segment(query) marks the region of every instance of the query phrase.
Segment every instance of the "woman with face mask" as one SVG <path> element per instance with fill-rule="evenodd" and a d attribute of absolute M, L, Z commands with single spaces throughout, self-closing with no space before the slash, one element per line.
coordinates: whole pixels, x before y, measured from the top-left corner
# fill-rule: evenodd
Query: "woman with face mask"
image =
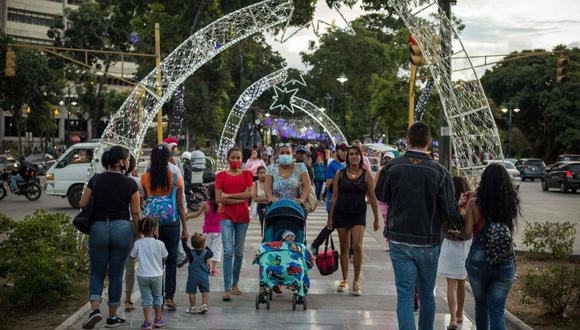
<path fill-rule="evenodd" d="M 310 190 L 310 180 L 307 169 L 304 163 L 294 163 L 292 155 L 292 146 L 288 143 L 284 143 L 279 146 L 278 151 L 278 163 L 270 165 L 267 170 L 264 187 L 269 202 L 274 202 L 280 199 L 293 199 L 302 205 L 307 198 Z"/>
<path fill-rule="evenodd" d="M 252 196 L 253 178 L 252 172 L 241 169 L 242 161 L 242 153 L 239 148 L 233 147 L 227 151 L 227 157 L 229 164 L 229 168 L 225 171 L 219 172 L 216 176 L 215 190 L 216 196 L 216 200 L 220 205 L 219 213 L 223 251 L 223 264 L 224 290 L 223 301 L 230 301 L 232 295 L 241 295 L 242 293 L 238 286 L 243 257 L 246 234 L 250 220 L 248 206 L 248 199 Z"/>

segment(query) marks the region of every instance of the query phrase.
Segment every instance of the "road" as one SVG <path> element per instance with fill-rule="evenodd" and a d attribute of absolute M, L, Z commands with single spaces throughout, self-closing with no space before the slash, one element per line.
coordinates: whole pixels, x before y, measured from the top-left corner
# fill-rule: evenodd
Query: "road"
<path fill-rule="evenodd" d="M 522 182 L 519 191 L 521 200 L 522 216 L 519 220 L 519 223 L 515 239 L 518 249 L 522 248 L 521 241 L 525 227 L 525 222 L 561 222 L 568 221 L 577 224 L 577 237 L 574 248 L 575 254 L 580 254 L 580 192 L 563 194 L 555 190 L 545 192 L 541 190 L 540 180 L 532 182 Z M 0 212 L 14 219 L 21 219 L 26 215 L 32 214 L 35 209 L 43 208 L 50 212 L 62 212 L 74 216 L 78 210 L 71 209 L 66 198 L 44 195 L 37 201 L 33 202 L 29 201 L 23 196 L 18 196 L 8 193 L 8 195 L 4 200 L 0 201 Z"/>

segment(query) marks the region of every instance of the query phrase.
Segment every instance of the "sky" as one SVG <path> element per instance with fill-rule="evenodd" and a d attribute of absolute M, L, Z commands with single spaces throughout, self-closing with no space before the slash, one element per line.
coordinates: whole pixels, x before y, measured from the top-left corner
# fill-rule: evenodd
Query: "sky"
<path fill-rule="evenodd" d="M 580 0 L 458 0 L 456 5 L 452 7 L 453 14 L 462 19 L 466 27 L 459 35 L 469 56 L 495 54 L 507 54 L 513 51 L 541 48 L 549 50 L 556 45 L 563 44 L 572 47 L 580 47 Z M 271 46 L 283 55 L 290 66 L 303 70 L 307 68 L 301 63 L 299 52 L 308 50 L 308 41 L 317 39 L 312 29 L 300 31 L 282 44 L 269 38 Z M 324 0 L 319 0 L 315 14 L 315 20 L 322 20 L 330 23 L 334 21 L 340 28 L 347 25 L 335 10 L 328 8 Z M 351 20 L 365 13 L 357 4 L 353 9 L 345 9 L 340 11 L 347 20 Z M 293 33 L 296 29 L 287 32 Z M 474 64 L 479 63 L 475 59 Z"/>

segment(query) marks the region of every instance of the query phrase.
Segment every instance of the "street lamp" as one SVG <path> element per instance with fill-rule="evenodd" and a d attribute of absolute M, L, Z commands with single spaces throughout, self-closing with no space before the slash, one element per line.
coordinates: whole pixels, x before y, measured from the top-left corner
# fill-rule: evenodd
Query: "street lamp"
<path fill-rule="evenodd" d="M 345 88 L 344 84 L 349 81 L 348 80 L 344 73 L 340 73 L 342 74 L 337 78 L 337 80 L 341 85 L 343 97 L 343 101 L 342 118 L 341 118 L 343 129 L 346 129 L 346 95 Z"/>
<path fill-rule="evenodd" d="M 511 138 L 512 132 L 511 134 L 512 128 L 512 112 L 518 113 L 520 110 L 516 104 L 510 103 L 509 104 L 502 106 L 501 111 L 504 113 L 508 113 L 508 140 L 506 156 L 510 157 L 511 153 Z"/>
<path fill-rule="evenodd" d="M 331 112 L 332 114 L 330 102 L 332 101 L 332 96 L 328 93 L 327 92 L 325 96 L 324 97 L 324 98 L 326 101 L 326 106 L 327 104 L 326 109 L 328 109 L 331 115 Z"/>

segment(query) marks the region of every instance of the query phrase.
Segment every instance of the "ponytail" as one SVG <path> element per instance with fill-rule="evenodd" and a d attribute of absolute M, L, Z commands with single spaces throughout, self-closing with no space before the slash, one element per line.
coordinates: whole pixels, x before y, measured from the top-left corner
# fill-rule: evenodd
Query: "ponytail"
<path fill-rule="evenodd" d="M 139 225 L 139 229 L 142 234 L 146 236 L 148 236 L 152 235 L 157 228 L 157 216 L 156 216 L 152 218 L 150 217 L 144 217 L 141 221 Z"/>
<path fill-rule="evenodd" d="M 109 150 L 108 150 L 104 152 L 101 158 L 101 163 L 103 167 L 107 171 L 110 165 L 110 154 Z"/>

